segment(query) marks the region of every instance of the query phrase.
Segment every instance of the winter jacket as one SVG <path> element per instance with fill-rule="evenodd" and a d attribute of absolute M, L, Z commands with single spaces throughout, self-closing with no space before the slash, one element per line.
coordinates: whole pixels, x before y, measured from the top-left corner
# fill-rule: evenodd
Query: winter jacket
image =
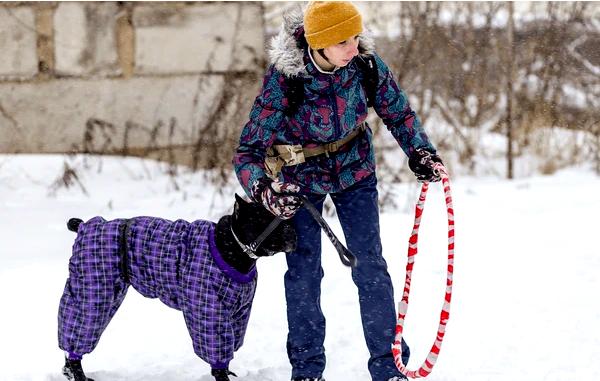
<path fill-rule="evenodd" d="M 233 162 L 236 173 L 242 186 L 249 195 L 252 184 L 258 179 L 265 176 L 264 161 L 267 149 L 274 144 L 283 144 L 309 146 L 320 145 L 342 139 L 367 118 L 368 111 L 365 92 L 361 82 L 362 74 L 355 61 L 372 54 L 377 62 L 378 80 L 374 109 L 407 155 L 419 147 L 436 152 L 423 129 L 419 119 L 410 106 L 406 95 L 398 86 L 389 68 L 373 50 L 373 40 L 367 36 L 360 36 L 359 51 L 363 52 L 346 66 L 335 70 L 333 74 L 321 73 L 309 57 L 307 48 L 301 48 L 298 43 L 302 32 L 302 14 L 287 15 L 282 31 L 273 40 L 270 55 L 272 62 L 268 69 L 260 92 L 255 101 L 250 113 L 249 120 L 243 129 Z M 369 129 L 333 154 L 310 158 L 304 163 L 283 168 L 280 180 L 298 184 L 304 193 L 317 193 L 322 194 L 341 191 L 366 177 L 375 171 L 375 158 L 372 140 L 372 133 Z M 301 77 L 304 83 L 304 100 L 295 114 L 289 117 L 285 113 L 288 103 L 285 77 Z"/>
<path fill-rule="evenodd" d="M 119 234 L 119 228 L 126 220 L 107 221 L 100 217 L 96 217 L 79 226 L 69 266 L 69 276 L 59 311 L 59 343 L 61 348 L 72 353 L 84 354 L 92 351 L 96 345 L 102 332 L 121 303 L 128 285 L 124 278 L 140 293 L 149 298 L 157 298 L 172 308 L 182 311 L 196 354 L 215 368 L 226 368 L 234 353 L 242 345 L 256 286 L 256 267 L 247 274 L 240 273 L 223 260 L 214 241 L 215 223 L 202 220 L 191 222 L 181 220 L 173 221 L 151 217 L 137 217 L 132 220 L 127 235 L 126 274 L 122 273 Z"/>

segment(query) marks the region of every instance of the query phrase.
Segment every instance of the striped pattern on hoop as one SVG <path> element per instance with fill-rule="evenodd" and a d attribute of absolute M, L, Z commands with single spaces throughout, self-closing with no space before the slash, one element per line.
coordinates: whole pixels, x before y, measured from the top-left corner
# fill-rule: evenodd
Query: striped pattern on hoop
<path fill-rule="evenodd" d="M 418 201 L 416 206 L 414 226 L 409 240 L 408 253 L 408 259 L 406 267 L 406 276 L 402 299 L 398 306 L 398 315 L 395 340 L 392 346 L 392 351 L 397 368 L 408 377 L 413 378 L 425 377 L 430 374 L 436 362 L 441 349 L 442 344 L 446 329 L 446 325 L 450 315 L 450 310 L 453 280 L 454 258 L 454 212 L 448 176 L 442 164 L 438 168 L 441 174 L 444 189 L 448 220 L 448 255 L 446 288 L 444 301 L 440 317 L 438 329 L 436 338 L 427 357 L 419 369 L 415 370 L 410 370 L 406 368 L 402 362 L 402 355 L 401 342 L 405 318 L 408 308 L 410 288 L 415 258 L 418 252 L 418 234 L 425 201 L 429 185 L 428 183 L 423 183 Z"/>

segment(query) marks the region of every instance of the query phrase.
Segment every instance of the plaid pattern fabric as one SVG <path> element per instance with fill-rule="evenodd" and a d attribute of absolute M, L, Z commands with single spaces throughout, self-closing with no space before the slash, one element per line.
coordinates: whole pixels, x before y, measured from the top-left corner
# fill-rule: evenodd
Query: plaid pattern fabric
<path fill-rule="evenodd" d="M 125 297 L 127 286 L 120 277 L 118 246 L 118 226 L 125 220 L 116 220 L 108 222 L 98 216 L 84 224 L 80 225 L 78 234 L 73 246 L 73 254 L 69 263 L 69 274 L 60 303 L 58 320 L 59 332 L 59 347 L 71 353 L 84 354 L 91 352 L 97 344 L 102 333 Z"/>
<path fill-rule="evenodd" d="M 226 368 L 235 351 L 242 345 L 256 286 L 256 268 L 248 274 L 241 274 L 224 262 L 217 250 L 214 241 L 215 223 L 199 220 L 191 223 L 183 220 L 171 221 L 150 217 L 136 217 L 131 225 L 128 236 L 128 269 L 130 284 L 144 296 L 159 299 L 168 306 L 182 311 L 192 340 L 195 353 L 214 368 Z M 83 355 L 91 352 L 97 345 L 101 335 L 125 297 L 129 284 L 123 280 L 120 267 L 119 244 L 119 226 L 127 221 L 122 219 L 107 221 L 100 217 L 95 217 L 80 225 L 69 264 L 69 274 L 59 308 L 58 323 L 59 348 L 69 352 Z"/>

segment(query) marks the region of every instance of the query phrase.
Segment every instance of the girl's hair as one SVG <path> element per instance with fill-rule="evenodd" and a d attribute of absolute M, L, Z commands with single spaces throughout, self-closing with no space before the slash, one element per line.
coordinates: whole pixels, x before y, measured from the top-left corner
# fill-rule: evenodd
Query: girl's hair
<path fill-rule="evenodd" d="M 324 48 L 322 48 L 317 50 L 318 54 L 322 57 L 328 62 L 330 62 L 327 56 L 325 55 Z"/>

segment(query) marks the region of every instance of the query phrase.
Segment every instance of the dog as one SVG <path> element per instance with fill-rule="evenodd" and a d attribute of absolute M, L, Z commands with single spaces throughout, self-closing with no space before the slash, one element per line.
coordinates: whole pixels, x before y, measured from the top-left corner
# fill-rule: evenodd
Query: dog
<path fill-rule="evenodd" d="M 102 333 L 121 304 L 130 285 L 145 297 L 159 299 L 169 307 L 182 311 L 196 354 L 211 366 L 211 373 L 216 381 L 230 381 L 229 362 L 243 343 L 256 286 L 256 259 L 280 252 L 292 252 L 296 246 L 296 234 L 290 221 L 278 219 L 258 203 L 246 201 L 236 194 L 233 214 L 222 216 L 217 223 L 201 220 L 190 222 L 182 220 L 172 221 L 156 217 L 139 217 L 107 221 L 101 217 L 95 217 L 86 222 L 73 218 L 67 224 L 69 229 L 77 233 L 69 263 L 69 274 L 59 306 L 58 323 L 58 345 L 65 353 L 64 374 L 69 381 L 94 381 L 86 376 L 81 364 L 82 356 L 91 353 L 97 345 Z"/>

